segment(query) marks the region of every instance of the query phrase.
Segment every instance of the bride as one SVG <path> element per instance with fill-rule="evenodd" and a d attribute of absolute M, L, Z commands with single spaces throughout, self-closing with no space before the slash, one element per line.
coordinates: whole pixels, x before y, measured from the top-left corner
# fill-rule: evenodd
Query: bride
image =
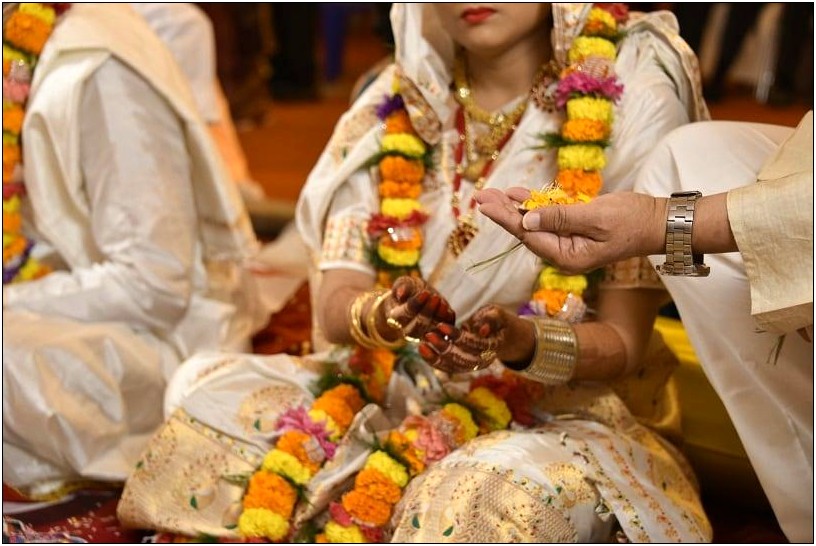
<path fill-rule="evenodd" d="M 166 395 L 167 424 L 154 438 L 126 486 L 118 513 L 124 524 L 190 535 L 340 542 L 417 542 L 710 541 L 712 532 L 701 506 L 694 478 L 679 452 L 660 435 L 677 438 L 679 418 L 671 382 L 672 356 L 651 337 L 653 319 L 666 295 L 648 265 L 628 261 L 590 278 L 563 277 L 525 251 L 507 252 L 497 264 L 475 267 L 506 251 L 515 239 L 475 211 L 473 192 L 484 187 L 540 187 L 557 178 L 558 188 L 537 193 L 541 202 L 587 200 L 602 191 L 629 190 L 644 153 L 672 128 L 705 116 L 694 58 L 677 35 L 671 15 L 631 15 L 619 4 L 395 4 L 392 15 L 397 57 L 343 117 L 308 180 L 298 206 L 298 228 L 317 258 L 314 279 L 315 336 L 333 344 L 327 351 L 301 359 L 288 356 L 202 355 L 187 362 L 174 378 Z"/>

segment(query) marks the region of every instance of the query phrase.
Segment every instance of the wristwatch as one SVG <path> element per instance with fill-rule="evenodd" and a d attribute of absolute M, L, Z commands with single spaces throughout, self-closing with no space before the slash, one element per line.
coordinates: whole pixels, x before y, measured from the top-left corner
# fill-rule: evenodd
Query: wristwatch
<path fill-rule="evenodd" d="M 661 266 L 657 266 L 657 271 L 664 275 L 700 277 L 705 277 L 709 275 L 711 269 L 703 263 L 703 255 L 694 253 L 691 245 L 695 203 L 703 195 L 698 191 L 672 193 L 669 200 L 666 233 L 666 262 Z"/>

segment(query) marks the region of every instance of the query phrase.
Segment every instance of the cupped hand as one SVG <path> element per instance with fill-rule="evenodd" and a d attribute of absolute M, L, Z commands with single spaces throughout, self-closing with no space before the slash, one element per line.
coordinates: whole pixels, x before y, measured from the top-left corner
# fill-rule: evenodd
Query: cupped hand
<path fill-rule="evenodd" d="M 444 297 L 422 280 L 414 277 L 404 276 L 397 279 L 392 286 L 391 292 L 394 300 L 388 314 L 389 323 L 397 322 L 407 338 L 422 339 L 424 335 L 441 324 L 454 325 L 456 318 L 455 312 Z"/>
<path fill-rule="evenodd" d="M 450 324 L 440 324 L 424 336 L 418 350 L 423 359 L 434 367 L 451 374 L 476 371 L 488 367 L 496 358 L 505 341 L 507 324 L 506 314 L 497 306 L 489 305 L 480 309 L 469 319 L 458 328 Z"/>

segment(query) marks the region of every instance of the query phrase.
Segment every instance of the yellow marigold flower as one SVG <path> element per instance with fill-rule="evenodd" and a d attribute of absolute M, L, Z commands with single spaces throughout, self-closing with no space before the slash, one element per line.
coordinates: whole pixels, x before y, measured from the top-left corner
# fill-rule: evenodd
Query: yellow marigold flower
<path fill-rule="evenodd" d="M 558 204 L 574 204 L 575 198 L 559 186 L 548 188 L 544 190 L 531 190 L 530 197 L 522 203 L 522 207 L 527 210 L 534 210 L 543 207 Z"/>
<path fill-rule="evenodd" d="M 478 433 L 478 428 L 474 421 L 470 410 L 459 404 L 453 403 L 448 403 L 443 408 L 443 412 L 454 418 L 460 425 L 463 433 L 463 440 L 468 441 L 476 437 Z"/>
<path fill-rule="evenodd" d="M 564 139 L 575 142 L 585 142 L 602 141 L 607 139 L 609 135 L 609 126 L 603 121 L 588 119 L 570 119 L 563 124 L 561 134 Z"/>
<path fill-rule="evenodd" d="M 562 146 L 558 151 L 558 165 L 560 169 L 581 169 L 589 171 L 601 171 L 606 165 L 606 158 L 602 148 L 594 145 L 571 145 L 567 146 Z"/>
<path fill-rule="evenodd" d="M 410 134 L 416 134 L 407 111 L 403 110 L 397 110 L 385 119 L 386 130 L 386 134 L 397 134 L 401 133 Z"/>
<path fill-rule="evenodd" d="M 20 209 L 21 202 L 18 196 L 14 194 L 11 198 L 2 200 L 2 210 L 4 215 L 6 214 L 18 212 Z"/>
<path fill-rule="evenodd" d="M 290 483 L 278 474 L 261 470 L 254 473 L 250 479 L 246 493 L 242 501 L 244 509 L 261 508 L 269 510 L 284 517 L 288 520 L 291 516 L 297 499 L 297 492 Z"/>
<path fill-rule="evenodd" d="M 325 525 L 324 533 L 329 543 L 366 543 L 367 541 L 358 526 L 352 525 L 347 528 L 331 520 Z"/>
<path fill-rule="evenodd" d="M 498 397 L 491 391 L 484 387 L 479 387 L 470 392 L 466 397 L 466 400 L 469 404 L 477 409 L 480 416 L 485 418 L 484 424 L 488 430 L 503 430 L 508 426 L 512 419 L 512 415 L 505 401 Z"/>
<path fill-rule="evenodd" d="M 269 510 L 261 508 L 251 508 L 244 511 L 239 518 L 238 523 L 238 529 L 242 536 L 247 537 L 263 537 L 273 541 L 279 541 L 286 537 L 289 530 L 289 524 L 287 519 Z"/>
<path fill-rule="evenodd" d="M 567 193 L 572 196 L 583 195 L 590 197 L 594 197 L 598 195 L 602 186 L 602 178 L 599 172 L 595 171 L 585 171 L 582 169 L 565 169 L 559 171 L 557 177 L 558 185 Z"/>
<path fill-rule="evenodd" d="M 38 17 L 18 10 L 9 19 L 6 24 L 5 31 L 4 40 L 24 51 L 39 55 L 41 52 L 51 32 L 53 27 Z"/>
<path fill-rule="evenodd" d="M 586 23 L 582 31 L 586 35 L 598 35 L 610 37 L 614 35 L 617 31 L 617 23 L 614 17 L 608 11 L 598 8 L 593 8 L 590 12 Z"/>
<path fill-rule="evenodd" d="M 586 97 L 579 97 L 567 101 L 567 116 L 569 120 L 591 120 L 600 121 L 610 126 L 613 120 L 613 112 L 612 103 L 608 100 L 604 98 Z"/>
<path fill-rule="evenodd" d="M 335 441 L 340 439 L 344 432 L 324 410 L 312 408 L 308 412 L 309 417 L 316 423 L 324 423 L 327 431 L 328 431 L 330 440 Z"/>
<path fill-rule="evenodd" d="M 396 461 L 383 451 L 379 450 L 371 454 L 367 459 L 364 468 L 372 468 L 380 472 L 396 484 L 401 488 L 408 484 L 409 477 L 407 469 L 400 463 Z"/>
<path fill-rule="evenodd" d="M 382 179 L 402 183 L 420 184 L 425 174 L 425 169 L 424 165 L 421 161 L 414 159 L 408 159 L 401 156 L 386 156 L 379 163 L 380 174 Z"/>
<path fill-rule="evenodd" d="M 401 133 L 403 134 L 388 134 L 384 135 L 381 144 L 381 150 L 384 152 L 396 152 L 412 158 L 420 158 L 425 154 L 426 148 L 422 140 L 416 136 L 409 134 Z"/>
<path fill-rule="evenodd" d="M 54 25 L 56 14 L 53 8 L 41 3 L 21 3 L 18 11 L 37 17 L 49 25 Z"/>
<path fill-rule="evenodd" d="M 295 430 L 289 430 L 280 437 L 275 445 L 276 449 L 283 451 L 292 455 L 302 464 L 308 468 L 312 474 L 316 473 L 320 468 L 320 462 L 311 459 L 308 452 L 305 447 L 306 442 L 310 441 L 311 437 L 307 434 L 301 431 Z"/>
<path fill-rule="evenodd" d="M 24 113 L 23 109 L 20 105 L 4 102 L 3 107 L 3 114 L 2 125 L 3 131 L 7 131 L 16 134 L 20 133 L 22 126 L 24 117 Z"/>
<path fill-rule="evenodd" d="M 373 468 L 365 468 L 357 474 L 354 484 L 354 489 L 373 498 L 392 505 L 397 503 L 401 496 L 401 489 L 397 484 L 382 473 Z"/>
<path fill-rule="evenodd" d="M 27 61 L 28 59 L 27 55 L 5 44 L 3 46 L 3 59 L 4 63 L 9 62 L 16 60 Z M 5 73 L 5 67 L 4 70 Z"/>
<path fill-rule="evenodd" d="M 541 288 L 562 290 L 566 292 L 571 292 L 577 295 L 581 296 L 588 285 L 587 278 L 583 275 L 565 275 L 561 273 L 555 268 L 551 266 L 547 266 L 542 269 L 538 279 L 538 286 Z"/>
<path fill-rule="evenodd" d="M 380 527 L 388 523 L 391 516 L 391 512 L 392 504 L 383 501 L 369 496 L 362 492 L 355 489 L 343 495 L 341 503 L 348 513 L 357 520 L 372 526 Z"/>
<path fill-rule="evenodd" d="M 575 63 L 587 57 L 594 56 L 600 57 L 612 60 L 616 59 L 616 49 L 615 44 L 604 38 L 584 36 L 578 36 L 573 42 L 568 54 L 569 63 Z"/>
<path fill-rule="evenodd" d="M 19 145 L 19 135 L 13 134 L 3 133 L 3 146 Z"/>
<path fill-rule="evenodd" d="M 566 302 L 568 293 L 564 291 L 555 289 L 540 289 L 535 292 L 532 297 L 534 301 L 543 303 L 546 312 L 548 316 L 555 316 L 561 311 Z"/>
<path fill-rule="evenodd" d="M 386 262 L 391 265 L 399 267 L 410 267 L 415 265 L 419 261 L 420 255 L 419 250 L 400 250 L 391 248 L 382 244 L 377 246 L 378 255 Z"/>
<path fill-rule="evenodd" d="M 415 211 L 423 212 L 423 208 L 419 201 L 412 199 L 406 199 L 388 198 L 381 201 L 381 210 L 382 214 L 402 220 L 410 216 Z"/>
<path fill-rule="evenodd" d="M 312 475 L 308 468 L 299 462 L 297 458 L 290 454 L 278 449 L 272 449 L 266 455 L 262 463 L 262 469 L 271 472 L 279 474 L 288 478 L 298 485 L 302 485 L 307 483 Z"/>

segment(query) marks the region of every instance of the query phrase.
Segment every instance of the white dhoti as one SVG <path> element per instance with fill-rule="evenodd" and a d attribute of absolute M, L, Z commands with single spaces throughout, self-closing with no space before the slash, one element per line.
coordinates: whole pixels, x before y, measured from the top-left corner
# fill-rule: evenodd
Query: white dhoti
<path fill-rule="evenodd" d="M 180 360 L 171 347 L 147 333 L 137 333 L 122 323 L 85 323 L 22 311 L 6 310 L 4 314 L 3 355 L 3 462 L 4 482 L 25 485 L 38 482 L 40 487 L 47 487 L 47 480 L 61 481 L 68 477 L 110 481 L 124 481 L 157 425 L 162 421 L 163 393 L 167 381 Z"/>
<path fill-rule="evenodd" d="M 708 278 L 661 277 L 674 300 L 705 373 L 724 403 L 786 537 L 795 542 L 813 542 L 813 345 L 796 334 L 786 335 L 782 341 L 778 334 L 759 331 L 751 315 L 750 289 L 743 262 L 739 252 L 704 257 L 712 272 Z M 699 190 L 705 195 L 719 193 L 754 183 L 763 165 L 792 132 L 790 128 L 768 125 L 725 122 L 707 122 L 680 128 L 667 137 L 651 156 L 640 172 L 635 191 L 663 197 L 673 192 Z M 654 265 L 664 262 L 663 256 L 652 256 Z"/>

